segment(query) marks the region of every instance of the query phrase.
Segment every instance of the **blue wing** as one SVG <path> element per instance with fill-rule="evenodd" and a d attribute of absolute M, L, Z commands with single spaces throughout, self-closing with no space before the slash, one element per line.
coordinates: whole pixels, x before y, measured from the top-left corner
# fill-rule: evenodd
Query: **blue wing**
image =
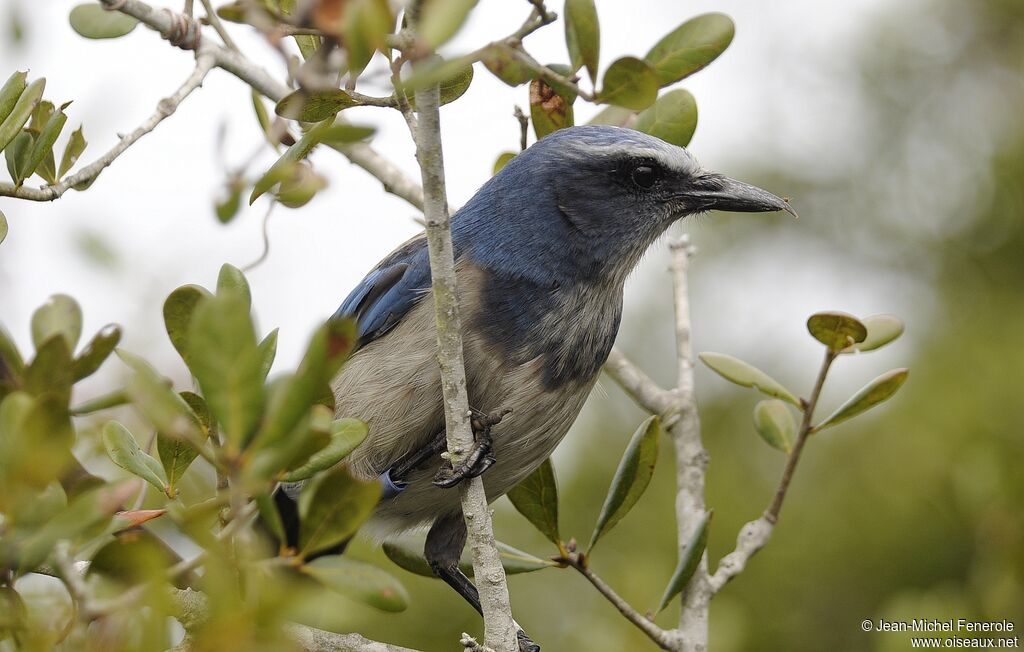
<path fill-rule="evenodd" d="M 349 317 L 356 319 L 359 348 L 380 337 L 400 322 L 405 315 L 430 288 L 431 279 L 426 239 L 422 234 L 407 242 L 387 257 L 371 271 L 349 295 L 334 314 L 334 318 Z"/>

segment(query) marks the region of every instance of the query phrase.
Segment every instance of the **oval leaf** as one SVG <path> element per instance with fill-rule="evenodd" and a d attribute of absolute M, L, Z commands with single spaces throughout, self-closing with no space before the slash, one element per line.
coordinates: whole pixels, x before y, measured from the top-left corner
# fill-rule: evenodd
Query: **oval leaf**
<path fill-rule="evenodd" d="M 72 371 L 73 376 L 76 381 L 89 376 L 99 369 L 102 364 L 113 351 L 119 342 L 122 334 L 120 327 L 114 324 L 109 324 L 101 329 L 88 343 L 80 354 L 74 361 Z"/>
<path fill-rule="evenodd" d="M 368 433 L 368 425 L 360 420 L 347 418 L 335 420 L 331 425 L 331 436 L 330 443 L 324 448 L 315 453 L 301 466 L 285 475 L 283 480 L 287 482 L 295 482 L 311 478 L 316 474 L 333 466 L 349 455 L 357 447 L 364 441 Z"/>
<path fill-rule="evenodd" d="M 633 57 L 624 57 L 614 61 L 604 74 L 601 90 L 597 97 L 597 101 L 636 110 L 644 110 L 656 101 L 659 86 L 657 74 L 647 62 Z"/>
<path fill-rule="evenodd" d="M 688 145 L 696 129 L 698 116 L 696 103 L 692 93 L 682 89 L 677 89 L 662 96 L 650 107 L 639 114 L 632 128 L 683 148 Z"/>
<path fill-rule="evenodd" d="M 7 236 L 8 232 L 8 225 L 7 218 L 1 210 L 0 212 L 0 244 L 4 241 Z"/>
<path fill-rule="evenodd" d="M 594 0 L 565 0 L 565 37 L 571 64 L 574 72 L 585 66 L 592 82 L 596 84 L 596 79 L 598 68 L 600 45 L 600 31 L 598 17 Z"/>
<path fill-rule="evenodd" d="M 512 503 L 544 536 L 557 545 L 561 542 L 558 521 L 558 502 L 557 485 L 550 457 L 542 463 L 533 473 L 513 488 L 507 495 Z"/>
<path fill-rule="evenodd" d="M 300 519 L 299 550 L 303 557 L 332 547 L 350 538 L 372 513 L 380 498 L 381 487 L 378 481 L 365 482 L 352 476 L 346 468 L 339 467 L 321 479 L 302 493 L 299 503 Z"/>
<path fill-rule="evenodd" d="M 499 155 L 494 164 L 492 174 L 496 174 L 502 170 L 517 154 L 514 152 L 504 152 Z"/>
<path fill-rule="evenodd" d="M 79 4 L 70 11 L 69 20 L 71 27 L 81 36 L 92 39 L 105 39 L 121 37 L 131 32 L 139 22 L 135 18 L 117 11 L 109 11 L 96 3 Z"/>
<path fill-rule="evenodd" d="M 870 382 L 821 423 L 813 428 L 811 432 L 816 432 L 850 419 L 887 400 L 896 393 L 908 376 L 910 370 L 902 368 L 884 373 Z"/>
<path fill-rule="evenodd" d="M 426 535 L 414 534 L 399 537 L 385 542 L 382 547 L 385 554 L 390 560 L 403 569 L 420 576 L 436 578 L 437 577 L 424 558 L 423 549 Z M 554 561 L 542 559 L 498 541 L 496 545 L 505 573 L 509 575 L 531 572 L 558 565 Z M 468 576 L 473 576 L 471 553 L 467 547 L 463 552 L 459 562 L 459 569 Z"/>
<path fill-rule="evenodd" d="M 117 466 L 145 480 L 163 492 L 168 488 L 161 464 L 141 449 L 132 435 L 124 426 L 115 421 L 110 421 L 104 427 L 102 433 L 103 443 L 109 457 Z"/>
<path fill-rule="evenodd" d="M 867 330 L 864 324 L 852 315 L 838 311 L 836 312 L 823 312 L 812 315 L 807 322 L 807 329 L 812 336 L 827 347 L 833 352 L 837 352 L 852 345 L 863 342 L 867 335 Z"/>
<path fill-rule="evenodd" d="M 81 126 L 71 134 L 68 142 L 65 146 L 58 172 L 58 178 L 63 177 L 75 164 L 79 159 L 87 146 Z"/>
<path fill-rule="evenodd" d="M 755 388 L 763 393 L 784 400 L 800 408 L 800 402 L 793 394 L 778 382 L 759 369 L 734 357 L 725 354 L 710 352 L 699 353 L 700 360 L 725 379 L 742 386 Z"/>
<path fill-rule="evenodd" d="M 755 427 L 759 435 L 771 446 L 787 453 L 791 452 L 796 433 L 796 424 L 789 409 L 783 401 L 774 399 L 760 401 L 754 408 L 753 417 Z"/>
<path fill-rule="evenodd" d="M 551 133 L 560 129 L 573 126 L 574 122 L 574 115 L 572 102 L 556 92 L 554 88 L 541 79 L 534 79 L 530 85 L 530 102 L 531 118 L 536 136 L 538 140 Z"/>
<path fill-rule="evenodd" d="M 241 296 L 229 294 L 199 302 L 189 323 L 187 334 L 187 361 L 200 386 L 212 413 L 220 425 L 228 448 L 239 451 L 259 423 L 263 414 L 264 392 L 263 379 L 261 375 L 262 363 L 248 306 Z"/>
<path fill-rule="evenodd" d="M 615 526 L 630 510 L 644 493 L 652 477 L 658 454 L 661 429 L 660 419 L 653 415 L 641 424 L 631 439 L 615 473 L 588 547 L 588 554 L 600 537 Z"/>
<path fill-rule="evenodd" d="M 665 86 L 678 81 L 704 68 L 722 53 L 730 45 L 736 28 L 730 17 L 720 13 L 709 13 L 692 18 L 667 35 L 652 48 L 644 58 L 656 69 L 659 86 Z"/>
<path fill-rule="evenodd" d="M 217 296 L 223 296 L 230 294 L 235 294 L 241 298 L 246 305 L 246 309 L 251 309 L 251 291 L 247 280 L 241 270 L 229 264 L 223 264 L 219 272 L 217 284 Z"/>
<path fill-rule="evenodd" d="M 501 44 L 496 44 L 485 49 L 481 56 L 481 60 L 484 65 L 493 75 L 506 84 L 513 87 L 519 86 L 532 80 L 535 74 L 529 67 L 520 61 L 513 50 Z"/>
<path fill-rule="evenodd" d="M 6 149 L 11 142 L 22 133 L 22 128 L 29 120 L 41 100 L 45 87 L 45 79 L 38 79 L 27 86 L 18 96 L 8 115 L 0 123 L 0 150 Z M 16 83 L 14 89 L 19 88 Z"/>
<path fill-rule="evenodd" d="M 279 101 L 275 107 L 275 112 L 282 117 L 303 122 L 320 122 L 332 117 L 343 110 L 361 104 L 352 95 L 340 88 L 320 91 L 297 90 L 291 93 Z"/>
<path fill-rule="evenodd" d="M 37 348 L 53 336 L 58 334 L 63 336 L 68 346 L 69 351 L 73 351 L 79 340 L 82 328 L 82 317 L 81 310 L 76 301 L 68 295 L 58 294 L 50 297 L 45 304 L 35 311 L 31 319 L 31 329 L 33 342 Z"/>
<path fill-rule="evenodd" d="M 844 349 L 841 353 L 864 352 L 875 350 L 884 346 L 901 336 L 905 327 L 903 322 L 897 316 L 886 314 L 880 314 L 867 317 L 861 320 L 868 331 L 864 341 Z"/>
<path fill-rule="evenodd" d="M 188 327 L 195 309 L 201 300 L 212 296 L 206 289 L 196 285 L 185 285 L 174 290 L 166 299 L 163 306 L 163 313 L 166 331 L 172 344 L 188 365 Z"/>
<path fill-rule="evenodd" d="M 700 522 L 682 551 L 676 568 L 662 597 L 656 612 L 662 611 L 671 601 L 677 595 L 682 591 L 692 577 L 698 566 L 706 548 L 709 525 L 712 514 L 710 511 L 704 514 Z"/>
<path fill-rule="evenodd" d="M 469 13 L 477 3 L 477 0 L 424 0 L 420 6 L 420 19 L 417 28 L 418 35 L 431 50 L 446 42 L 453 37 L 465 22 Z"/>
<path fill-rule="evenodd" d="M 340 555 L 333 555 L 319 558 L 301 567 L 303 573 L 315 579 L 328 588 L 340 594 L 384 611 L 395 612 L 403 611 L 408 605 L 409 596 L 404 586 L 387 572 L 371 564 Z"/>

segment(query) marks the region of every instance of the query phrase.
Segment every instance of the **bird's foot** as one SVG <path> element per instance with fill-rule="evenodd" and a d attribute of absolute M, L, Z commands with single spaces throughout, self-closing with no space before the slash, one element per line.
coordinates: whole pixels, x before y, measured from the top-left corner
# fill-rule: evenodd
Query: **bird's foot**
<path fill-rule="evenodd" d="M 537 644 L 521 629 L 517 633 L 517 638 L 519 646 L 520 652 L 541 652 L 541 647 Z"/>
<path fill-rule="evenodd" d="M 492 452 L 493 440 L 491 432 L 492 427 L 500 422 L 512 410 L 506 409 L 496 414 L 487 415 L 474 410 L 471 419 L 471 424 L 475 438 L 474 444 L 465 458 L 455 465 L 448 463 L 441 467 L 435 475 L 432 484 L 441 488 L 450 488 L 456 486 L 464 479 L 478 477 L 494 464 L 496 460 Z"/>

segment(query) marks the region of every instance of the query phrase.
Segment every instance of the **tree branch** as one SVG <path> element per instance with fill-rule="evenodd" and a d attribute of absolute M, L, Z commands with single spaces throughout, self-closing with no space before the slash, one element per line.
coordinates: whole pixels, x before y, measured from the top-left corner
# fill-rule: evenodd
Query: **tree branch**
<path fill-rule="evenodd" d="M 463 351 L 462 326 L 459 310 L 453 249 L 445 185 L 438 105 L 440 89 L 435 85 L 428 89 L 417 91 L 415 97 L 419 117 L 414 132 L 417 157 L 421 171 L 437 333 L 437 356 L 441 372 L 448 449 L 453 465 L 460 461 L 475 443 L 470 420 Z M 479 591 L 485 627 L 485 645 L 497 652 L 518 652 L 517 627 L 512 616 L 504 569 L 495 546 L 490 513 L 481 477 L 462 481 L 460 487 L 462 504 L 473 561 L 475 582 Z"/>
<path fill-rule="evenodd" d="M 664 416 L 672 411 L 676 406 L 673 392 L 663 389 L 648 376 L 619 349 L 615 346 L 610 353 L 603 369 L 637 404 L 653 414 Z"/>
<path fill-rule="evenodd" d="M 575 569 L 581 574 L 628 620 L 647 635 L 652 641 L 664 650 L 673 650 L 675 641 L 671 633 L 662 629 L 651 620 L 636 610 L 624 599 L 620 596 L 601 578 L 589 568 L 583 555 L 571 551 L 567 556 L 557 559 L 560 563 L 564 563 Z"/>
<path fill-rule="evenodd" d="M 172 95 L 160 101 L 154 114 L 135 130 L 121 138 L 114 147 L 98 159 L 56 184 L 37 188 L 16 187 L 8 183 L 0 183 L 0 196 L 6 196 L 33 201 L 51 201 L 59 198 L 69 189 L 82 184 L 91 182 L 107 167 L 138 140 L 155 129 L 162 121 L 174 113 L 181 102 L 197 88 L 201 86 L 206 76 L 215 65 L 215 59 L 202 45 L 197 53 L 197 61 L 195 69 L 182 86 Z"/>

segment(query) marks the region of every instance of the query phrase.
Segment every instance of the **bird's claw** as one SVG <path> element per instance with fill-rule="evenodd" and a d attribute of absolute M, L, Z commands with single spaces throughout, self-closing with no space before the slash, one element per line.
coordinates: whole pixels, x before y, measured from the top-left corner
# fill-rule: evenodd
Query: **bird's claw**
<path fill-rule="evenodd" d="M 497 425 L 511 410 L 507 409 L 493 415 L 488 415 L 474 411 L 470 421 L 475 437 L 474 444 L 465 458 L 455 465 L 448 463 L 441 467 L 433 478 L 433 485 L 442 488 L 450 488 L 456 486 L 464 479 L 478 477 L 497 461 L 492 452 L 493 440 L 491 433 L 492 426 Z"/>
<path fill-rule="evenodd" d="M 540 652 L 541 650 L 540 646 L 533 641 L 521 628 L 517 633 L 517 638 L 519 646 L 520 652 Z"/>

